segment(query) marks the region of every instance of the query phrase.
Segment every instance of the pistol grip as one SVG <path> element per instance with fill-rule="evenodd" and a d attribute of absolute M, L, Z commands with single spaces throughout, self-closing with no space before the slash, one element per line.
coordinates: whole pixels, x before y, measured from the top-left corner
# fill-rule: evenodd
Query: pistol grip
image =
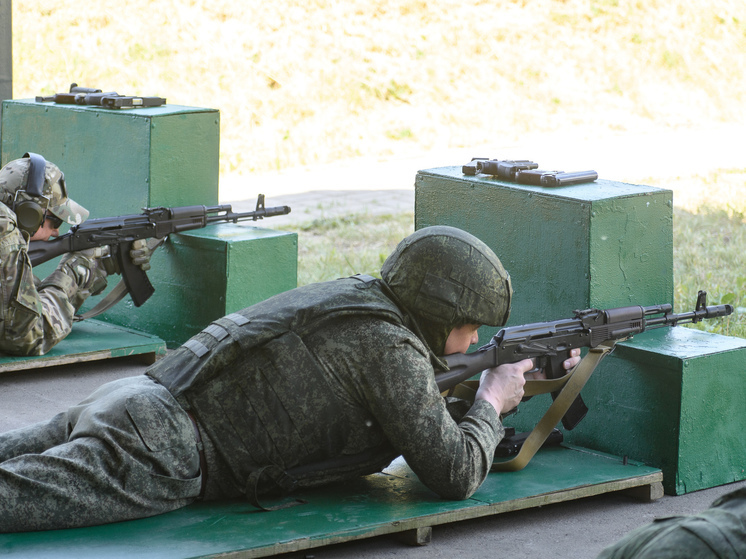
<path fill-rule="evenodd" d="M 138 266 L 133 264 L 129 254 L 132 247 L 133 242 L 124 242 L 118 245 L 118 253 L 117 257 L 121 274 L 130 295 L 135 306 L 138 307 L 145 303 L 155 291 L 146 273 Z"/>

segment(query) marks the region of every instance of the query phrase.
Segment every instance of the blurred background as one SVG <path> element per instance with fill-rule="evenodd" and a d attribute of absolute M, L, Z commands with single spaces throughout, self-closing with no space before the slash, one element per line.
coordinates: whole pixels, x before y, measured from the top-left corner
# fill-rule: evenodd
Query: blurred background
<path fill-rule="evenodd" d="M 271 197 L 309 190 L 411 189 L 418 169 L 461 164 L 473 157 L 533 159 L 546 168 L 572 170 L 596 169 L 601 177 L 674 189 L 677 296 L 687 308 L 693 302 L 698 285 L 708 284 L 712 301 L 739 304 L 746 295 L 746 236 L 743 225 L 746 208 L 746 165 L 743 148 L 746 129 L 746 4 L 741 0 L 440 0 L 281 0 L 274 2 L 254 0 L 134 0 L 88 5 L 61 0 L 12 1 L 13 98 L 21 99 L 67 91 L 72 82 L 121 94 L 166 97 L 169 103 L 221 110 L 220 201 L 250 200 L 260 191 Z M 352 226 L 357 236 L 364 223 Z"/>
<path fill-rule="evenodd" d="M 507 144 L 550 132 L 572 141 L 715 128 L 746 122 L 746 4 L 741 0 L 654 0 L 638 1 L 616 0 L 444 0 L 435 3 L 417 0 L 281 0 L 276 2 L 211 0 L 128 0 L 87 6 L 63 0 L 13 1 L 13 96 L 20 99 L 66 91 L 72 82 L 126 95 L 158 95 L 175 104 L 214 108 L 221 110 L 221 177 L 356 160 L 368 161 L 409 158 L 459 148 Z"/>

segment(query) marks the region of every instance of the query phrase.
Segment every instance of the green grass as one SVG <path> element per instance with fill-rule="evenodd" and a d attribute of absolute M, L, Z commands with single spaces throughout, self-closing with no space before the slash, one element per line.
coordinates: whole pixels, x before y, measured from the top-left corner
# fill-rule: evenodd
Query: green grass
<path fill-rule="evenodd" d="M 401 239 L 413 232 L 413 214 L 409 212 L 395 215 L 383 215 L 355 214 L 339 217 L 314 220 L 301 225 L 284 226 L 277 228 L 298 232 L 298 286 L 344 277 L 360 273 L 380 277 L 380 269 L 385 259 L 393 250 Z"/>
<path fill-rule="evenodd" d="M 13 86 L 16 99 L 63 91 L 73 82 L 130 95 L 159 95 L 173 103 L 221 110 L 220 173 L 251 174 L 302 165 L 319 165 L 362 156 L 384 158 L 408 156 L 436 149 L 476 146 L 553 131 L 598 137 L 605 132 L 639 131 L 742 122 L 746 119 L 746 26 L 742 0 L 682 1 L 550 0 L 487 2 L 480 0 L 367 0 L 291 2 L 200 0 L 181 2 L 128 1 L 125 6 L 102 4 L 87 10 L 68 0 L 45 0 L 38 2 L 13 2 Z"/>
<path fill-rule="evenodd" d="M 513 142 L 528 135 L 562 130 L 568 140 L 614 133 L 685 129 L 746 122 L 746 22 L 742 0 L 716 0 L 707 3 L 658 0 L 642 2 L 555 0 L 485 2 L 478 0 L 365 0 L 268 3 L 201 0 L 180 3 L 131 0 L 124 10 L 106 4 L 88 11 L 69 1 L 13 2 L 13 88 L 16 99 L 66 90 L 71 82 L 132 94 L 165 96 L 170 103 L 221 110 L 220 174 L 254 178 L 254 173 L 333 163 L 363 156 L 383 161 L 444 149 Z M 700 287 L 709 291 L 710 301 L 744 306 L 743 217 L 746 212 L 746 169 L 726 170 L 704 177 L 671 177 L 645 183 L 675 191 L 675 310 L 690 309 Z M 300 283 L 308 283 L 359 272 L 376 273 L 386 255 L 412 228 L 412 215 L 379 217 L 362 215 L 310 223 L 300 231 Z M 740 318 L 701 326 L 732 335 L 745 335 Z"/>
<path fill-rule="evenodd" d="M 697 214 L 683 210 L 674 210 L 674 270 L 675 308 L 678 313 L 692 309 L 699 289 L 708 291 L 708 304 L 730 304 L 736 307 L 736 313 L 726 318 L 702 322 L 692 326 L 702 330 L 746 338 L 746 296 L 746 230 L 743 213 L 729 213 L 725 210 L 702 208 Z"/>

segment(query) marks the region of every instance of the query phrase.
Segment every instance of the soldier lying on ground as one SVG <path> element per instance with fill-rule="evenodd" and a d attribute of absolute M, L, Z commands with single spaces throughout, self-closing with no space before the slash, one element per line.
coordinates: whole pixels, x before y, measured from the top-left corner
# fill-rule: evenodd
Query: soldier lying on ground
<path fill-rule="evenodd" d="M 107 274 L 98 257 L 106 253 L 100 250 L 72 253 L 64 256 L 56 270 L 41 282 L 33 275 L 27 252 L 29 240 L 47 241 L 59 234 L 59 227 L 64 223 L 75 225 L 82 223 L 89 215 L 88 211 L 68 197 L 64 175 L 56 165 L 35 154 L 26 154 L 23 158 L 12 161 L 0 170 L 0 266 L 2 293 L 0 304 L 0 352 L 13 355 L 41 355 L 47 352 L 70 333 L 75 313 L 89 296 L 99 294 L 107 285 Z M 145 250 L 133 255 L 136 263 L 145 269 L 149 268 L 149 250 Z"/>
<path fill-rule="evenodd" d="M 486 479 L 496 446 L 505 433 L 499 415 L 517 406 L 523 395 L 524 375 L 534 366 L 530 359 L 484 371 L 474 403 L 442 398 L 433 377 L 444 365 L 437 356 L 466 351 L 477 339 L 478 325 L 502 326 L 508 318 L 512 293 L 509 276 L 491 249 L 472 235 L 451 227 L 429 227 L 405 238 L 383 264 L 381 279 L 359 276 L 300 287 L 219 319 L 140 375 L 106 384 L 80 404 L 46 422 L 0 435 L 0 531 L 9 532 L 84 526 L 149 516 L 180 508 L 198 499 L 245 498 L 258 507 L 267 502 L 267 492 L 332 483 L 378 472 L 401 454 L 424 484 L 445 499 L 465 499 Z M 568 370 L 580 360 L 576 349 L 564 365 Z"/>

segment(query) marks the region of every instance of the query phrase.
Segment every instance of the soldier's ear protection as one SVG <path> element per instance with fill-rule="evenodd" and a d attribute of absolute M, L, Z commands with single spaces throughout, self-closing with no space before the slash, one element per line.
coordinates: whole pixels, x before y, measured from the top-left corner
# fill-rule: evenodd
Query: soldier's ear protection
<path fill-rule="evenodd" d="M 29 158 L 29 168 L 26 188 L 16 190 L 13 209 L 16 215 L 19 228 L 31 235 L 37 231 L 44 221 L 47 209 L 49 205 L 49 199 L 43 195 L 43 188 L 45 177 L 46 161 L 43 156 L 31 152 L 24 154 L 23 158 Z"/>

